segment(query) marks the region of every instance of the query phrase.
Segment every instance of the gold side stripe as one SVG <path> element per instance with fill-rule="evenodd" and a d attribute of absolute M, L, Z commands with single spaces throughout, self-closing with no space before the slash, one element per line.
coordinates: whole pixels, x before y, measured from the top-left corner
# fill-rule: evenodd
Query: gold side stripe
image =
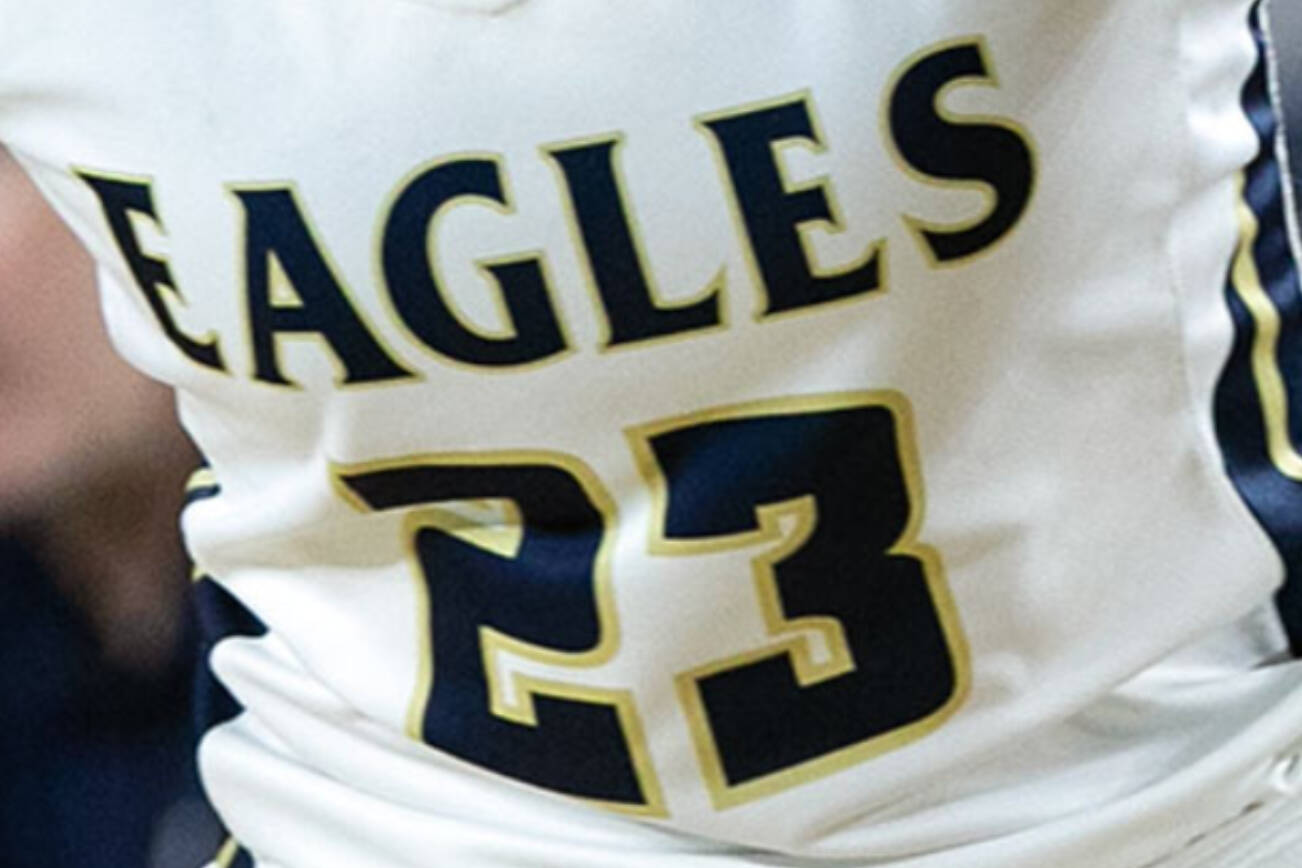
<path fill-rule="evenodd" d="M 204 467 L 197 470 L 190 476 L 186 484 L 186 490 L 187 492 L 202 488 L 216 486 L 218 483 L 216 476 L 210 468 Z"/>
<path fill-rule="evenodd" d="M 218 852 L 213 861 L 213 868 L 229 868 L 234 862 L 238 855 L 240 849 L 240 845 L 233 837 L 229 837 Z"/>
<path fill-rule="evenodd" d="M 1260 233 L 1260 223 L 1244 196 L 1245 178 L 1241 172 L 1238 178 L 1239 195 L 1237 208 L 1240 227 L 1240 239 L 1232 270 L 1232 286 L 1251 314 L 1256 327 L 1251 356 L 1252 370 L 1261 402 L 1263 419 L 1271 461 L 1280 473 L 1292 480 L 1302 482 L 1302 458 L 1291 439 L 1288 395 L 1277 359 L 1278 346 L 1282 325 L 1279 311 L 1265 289 L 1252 251 Z"/>

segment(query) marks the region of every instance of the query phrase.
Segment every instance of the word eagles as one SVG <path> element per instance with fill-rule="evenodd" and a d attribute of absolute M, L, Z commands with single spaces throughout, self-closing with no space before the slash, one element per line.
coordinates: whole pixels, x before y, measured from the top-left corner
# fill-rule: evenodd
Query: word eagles
<path fill-rule="evenodd" d="M 484 263 L 509 328 L 486 335 L 459 316 L 438 279 L 437 261 L 448 253 L 428 243 L 432 223 L 454 208 L 486 202 L 510 208 L 502 160 L 490 155 L 449 158 L 434 162 L 403 184 L 383 218 L 377 271 L 394 311 L 411 335 L 440 357 L 464 365 L 501 369 L 544 362 L 570 349 L 542 261 L 536 253 Z M 716 151 L 763 300 L 761 318 L 881 291 L 886 240 L 874 241 L 854 264 L 834 272 L 816 269 L 801 241 L 802 226 L 833 221 L 826 180 L 793 188 L 784 181 L 778 146 L 797 142 L 822 147 L 807 96 L 796 96 L 754 107 L 720 112 L 699 120 L 699 127 Z M 982 187 L 992 195 L 987 212 L 980 220 L 946 228 L 905 217 L 934 265 L 952 265 L 989 250 L 1012 231 L 1028 207 L 1036 177 L 1029 137 L 1009 121 L 949 116 L 939 104 L 945 89 L 960 83 L 995 84 L 979 40 L 950 42 L 922 54 L 899 74 L 886 97 L 885 136 L 907 170 L 930 182 Z M 265 383 L 292 386 L 278 362 L 277 337 L 308 333 L 323 339 L 342 366 L 341 386 L 404 379 L 414 376 L 387 352 L 352 305 L 289 185 L 233 188 L 243 219 L 242 262 L 254 378 Z M 720 285 L 687 302 L 668 304 L 655 298 L 616 170 L 618 135 L 542 150 L 554 164 L 606 327 L 605 347 L 627 345 L 721 326 Z M 133 227 L 133 216 L 158 222 L 150 182 L 87 170 L 76 171 L 97 197 L 118 247 L 164 334 L 190 361 L 225 372 L 219 336 L 193 337 L 177 326 L 164 293 L 181 294 L 167 261 L 146 253 Z M 273 292 L 273 261 L 294 289 L 295 303 L 287 304 Z"/>

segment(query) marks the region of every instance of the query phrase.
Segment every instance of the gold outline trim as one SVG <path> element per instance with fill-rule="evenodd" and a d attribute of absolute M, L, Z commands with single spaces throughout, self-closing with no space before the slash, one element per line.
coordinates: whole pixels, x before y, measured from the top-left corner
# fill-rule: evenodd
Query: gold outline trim
<path fill-rule="evenodd" d="M 590 687 L 519 673 L 503 678 L 498 660 L 503 652 L 553 668 L 584 669 L 604 665 L 614 658 L 621 641 L 611 567 L 615 542 L 613 528 L 618 526 L 616 505 L 592 469 L 576 457 L 544 450 L 507 450 L 486 452 L 429 453 L 355 464 L 330 463 L 331 483 L 337 493 L 355 509 L 366 514 L 376 512 L 348 487 L 344 477 L 415 467 L 467 467 L 548 466 L 572 477 L 602 520 L 602 534 L 592 565 L 592 585 L 600 633 L 597 644 L 583 652 L 566 652 L 535 645 L 482 625 L 479 629 L 482 662 L 489 695 L 490 714 L 526 726 L 538 726 L 532 697 L 542 695 L 614 707 L 623 731 L 631 763 L 646 800 L 645 805 L 630 805 L 578 797 L 580 801 L 622 814 L 650 817 L 668 816 L 663 793 L 651 759 L 644 729 L 630 690 Z M 466 515 L 436 506 L 394 508 L 409 510 L 402 524 L 403 541 L 417 605 L 418 675 L 408 706 L 406 733 L 414 741 L 422 742 L 423 722 L 433 687 L 434 667 L 429 594 L 416 543 L 417 530 L 432 528 L 501 556 L 501 552 L 465 534 Z M 517 504 L 504 497 L 512 506 L 503 513 L 507 521 L 523 519 Z M 517 701 L 508 701 L 505 686 L 508 682 Z M 517 781 L 506 772 L 487 769 Z"/>
<path fill-rule="evenodd" d="M 550 366 L 574 354 L 576 350 L 564 307 L 560 302 L 545 248 L 537 247 L 526 251 L 486 256 L 471 262 L 482 275 L 498 317 L 500 330 L 487 331 L 468 319 L 446 290 L 440 293 L 442 302 L 454 319 L 471 334 L 485 340 L 517 339 L 521 333 L 505 300 L 504 288 L 488 269 L 492 266 L 537 262 L 562 343 L 560 349 L 540 359 L 506 365 L 470 363 L 447 355 L 428 344 L 415 332 L 399 312 L 384 268 L 383 245 L 394 205 L 413 182 L 428 172 L 458 162 L 476 160 L 491 162 L 496 168 L 503 201 L 475 193 L 462 194 L 444 203 L 431 214 L 425 230 L 425 254 L 433 283 L 441 288 L 452 285 L 443 275 L 436 246 L 439 224 L 462 201 L 484 207 L 505 218 L 518 214 L 511 177 L 504 154 L 490 151 L 462 151 L 439 156 L 419 164 L 405 173 L 382 199 L 372 231 L 371 269 L 379 300 L 387 315 L 402 333 L 423 355 L 449 368 L 489 375 L 508 375 Z"/>
<path fill-rule="evenodd" d="M 724 810 L 816 780 L 904 746 L 937 730 L 955 714 L 970 693 L 970 654 L 938 552 L 917 539 L 926 508 L 911 407 L 903 394 L 890 390 L 842 392 L 753 401 L 694 412 L 626 430 L 641 475 L 651 490 L 653 500 L 647 550 L 655 556 L 695 555 L 766 543 L 777 544 L 752 561 L 752 575 L 766 628 L 775 642 L 762 648 L 718 660 L 674 675 L 676 692 L 689 724 L 694 750 L 714 808 Z M 782 613 L 774 566 L 805 543 L 817 520 L 817 503 L 813 495 L 756 507 L 758 530 L 704 540 L 671 540 L 664 537 L 667 508 L 667 482 L 648 442 L 657 435 L 710 422 L 768 415 L 794 415 L 863 407 L 883 407 L 895 418 L 897 453 L 911 509 L 906 524 L 887 554 L 915 557 L 921 564 L 954 671 L 954 688 L 948 700 L 939 708 L 915 722 L 743 784 L 729 786 L 697 685 L 698 679 L 773 656 L 776 650 L 789 654 L 798 682 L 805 687 L 855 670 L 840 621 L 821 617 L 786 619 Z M 822 635 L 831 658 L 821 665 L 814 660 L 803 632 L 812 631 Z M 796 516 L 795 530 L 784 534 L 779 527 L 784 516 Z"/>
<path fill-rule="evenodd" d="M 171 326 L 180 335 L 197 347 L 211 348 L 216 364 L 210 366 L 194 359 L 166 333 L 156 314 L 149 307 L 147 299 L 141 299 L 165 341 L 189 364 L 200 370 L 232 377 L 222 346 L 222 335 L 214 326 L 208 326 L 198 337 L 183 328 L 176 315 L 176 307 L 185 312 L 191 309 L 170 255 L 166 256 L 145 249 L 135 225 L 137 218 L 154 223 L 160 237 L 170 238 L 156 195 L 156 178 L 152 175 L 138 175 L 94 169 L 74 163 L 68 165 L 68 172 L 88 189 L 96 204 L 96 220 L 107 233 L 106 241 L 112 246 L 133 287 L 143 293 L 130 262 L 112 230 L 103 201 L 86 178 L 92 178 L 145 187 L 154 213 L 150 214 L 136 209 L 124 209 L 128 224 L 141 256 L 162 264 L 172 281 L 171 285 L 154 282 L 153 286 L 171 319 Z"/>
<path fill-rule="evenodd" d="M 819 157 L 831 153 L 811 88 L 804 88 L 794 92 L 694 115 L 691 122 L 707 141 L 717 174 L 723 183 L 724 198 L 737 236 L 740 240 L 748 275 L 762 304 L 751 311 L 755 322 L 768 322 L 860 302 L 887 294 L 890 289 L 889 246 L 888 238 L 880 237 L 869 242 L 866 250 L 852 262 L 831 270 L 820 265 L 809 236 L 817 229 L 834 235 L 849 231 L 829 172 L 824 172 L 800 184 L 791 185 L 782 157 L 785 152 L 799 148 Z M 814 190 L 822 193 L 831 218 L 801 221 L 794 226 L 802 253 L 812 277 L 826 279 L 844 276 L 878 259 L 878 286 L 862 293 L 775 312 L 766 311 L 771 299 L 740 203 L 736 183 L 728 167 L 722 143 L 709 127 L 710 123 L 797 103 L 803 105 L 813 134 L 812 138 L 795 136 L 772 141 L 773 163 L 783 191 L 790 196 Z"/>
<path fill-rule="evenodd" d="M 613 133 L 582 136 L 541 145 L 537 149 L 545 159 L 562 194 L 562 207 L 568 232 L 583 278 L 584 287 L 597 314 L 599 325 L 599 352 L 604 353 L 651 346 L 727 330 L 731 324 L 727 289 L 727 264 L 720 265 L 701 290 L 685 299 L 669 302 L 664 298 L 653 268 L 655 260 L 648 256 L 644 243 L 645 234 L 630 194 L 628 180 L 619 156 L 627 143 L 626 133 L 617 131 Z M 696 327 L 621 344 L 611 344 L 613 330 L 610 315 L 598 286 L 591 262 L 591 254 L 580 227 L 572 188 L 556 154 L 584 146 L 611 143 L 610 168 L 617 197 L 633 246 L 636 263 L 646 284 L 650 305 L 657 310 L 670 312 L 693 307 L 713 298 L 718 321 L 712 325 Z"/>
<path fill-rule="evenodd" d="M 359 301 L 328 245 L 295 181 L 285 180 L 256 182 L 227 182 L 222 185 L 223 191 L 234 204 L 238 223 L 234 237 L 236 248 L 234 263 L 239 294 L 237 306 L 249 363 L 247 382 L 280 391 L 305 391 L 305 387 L 286 373 L 280 351 L 281 341 L 308 343 L 326 351 L 325 355 L 334 370 L 333 385 L 338 390 L 359 391 L 421 382 L 425 378 L 420 371 L 414 370 L 374 326 L 363 305 Z M 249 308 L 248 270 L 249 266 L 249 214 L 239 194 L 243 193 L 282 192 L 289 194 L 311 243 L 361 327 L 373 340 L 380 351 L 403 375 L 353 383 L 346 382 L 348 371 L 347 365 L 323 332 L 271 332 L 272 365 L 286 382 L 282 383 L 262 379 L 257 374 L 257 360 Z M 301 297 L 275 251 L 270 248 L 267 252 L 267 305 L 269 309 L 291 309 L 304 307 Z M 299 303 L 292 305 L 277 304 L 277 295 L 288 291 Z M 277 274 L 284 283 L 277 287 Z"/>
<path fill-rule="evenodd" d="M 962 223 L 948 224 L 902 214 L 901 218 L 929 266 L 937 271 L 956 269 L 990 256 L 1016 234 L 1016 230 L 1030 212 L 1038 191 L 1040 155 L 1036 141 L 1027 128 L 1011 118 L 982 114 L 962 115 L 947 109 L 944 103 L 951 91 L 964 87 L 980 86 L 1000 90 L 1001 82 L 985 34 L 976 33 L 944 40 L 914 51 L 889 74 L 878 112 L 878 123 L 882 139 L 887 143 L 887 153 L 895 164 L 910 178 L 932 188 L 978 192 L 987 200 L 983 215 Z M 1031 184 L 1026 203 L 1020 216 L 999 239 L 975 253 L 942 263 L 927 242 L 924 230 L 944 234 L 964 233 L 980 225 L 988 219 L 998 207 L 998 191 L 988 182 L 977 179 L 940 179 L 915 169 L 900 152 L 891 128 L 889 115 L 892 99 L 904 75 L 921 61 L 950 48 L 972 45 L 976 47 L 986 71 L 985 75 L 965 75 L 951 80 L 937 91 L 932 104 L 937 116 L 955 126 L 987 125 L 1003 129 L 1017 136 L 1026 146 L 1031 159 Z"/>

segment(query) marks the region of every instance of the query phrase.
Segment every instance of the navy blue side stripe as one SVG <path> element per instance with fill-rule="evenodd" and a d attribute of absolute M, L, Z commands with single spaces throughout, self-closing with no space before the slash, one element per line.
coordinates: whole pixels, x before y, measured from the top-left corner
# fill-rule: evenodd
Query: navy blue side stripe
<path fill-rule="evenodd" d="M 226 638 L 236 636 L 258 637 L 267 634 L 267 626 L 227 590 L 207 576 L 201 574 L 196 578 L 193 596 L 200 632 L 200 655 L 195 687 L 194 712 L 198 732 L 202 733 L 234 718 L 243 711 L 243 707 L 217 678 L 210 665 L 210 656 L 217 643 Z"/>
<path fill-rule="evenodd" d="M 1260 150 L 1243 174 L 1242 237 L 1227 279 L 1226 300 L 1236 329 L 1232 350 L 1214 399 L 1215 422 L 1229 473 L 1244 500 L 1278 547 L 1286 567 L 1285 581 L 1275 598 L 1295 656 L 1302 657 L 1302 460 L 1293 444 L 1302 443 L 1302 290 L 1287 228 L 1283 171 L 1278 158 L 1282 130 L 1270 90 L 1268 49 L 1260 1 L 1252 8 L 1250 26 L 1259 49 L 1259 60 L 1243 90 L 1243 108 L 1258 136 Z"/>

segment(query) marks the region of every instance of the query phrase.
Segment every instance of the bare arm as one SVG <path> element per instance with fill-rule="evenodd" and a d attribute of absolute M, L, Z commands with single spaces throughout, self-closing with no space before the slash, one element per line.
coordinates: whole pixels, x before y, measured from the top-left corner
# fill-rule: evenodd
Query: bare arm
<path fill-rule="evenodd" d="M 133 371 L 112 352 L 99 315 L 93 267 L 87 255 L 10 156 L 0 148 L 0 432 L 0 533 L 17 535 L 35 548 L 66 594 L 88 613 L 107 654 L 125 664 L 145 667 L 165 655 L 176 635 L 175 612 L 185 585 L 175 527 L 184 478 L 196 459 L 175 422 L 170 391 Z"/>

